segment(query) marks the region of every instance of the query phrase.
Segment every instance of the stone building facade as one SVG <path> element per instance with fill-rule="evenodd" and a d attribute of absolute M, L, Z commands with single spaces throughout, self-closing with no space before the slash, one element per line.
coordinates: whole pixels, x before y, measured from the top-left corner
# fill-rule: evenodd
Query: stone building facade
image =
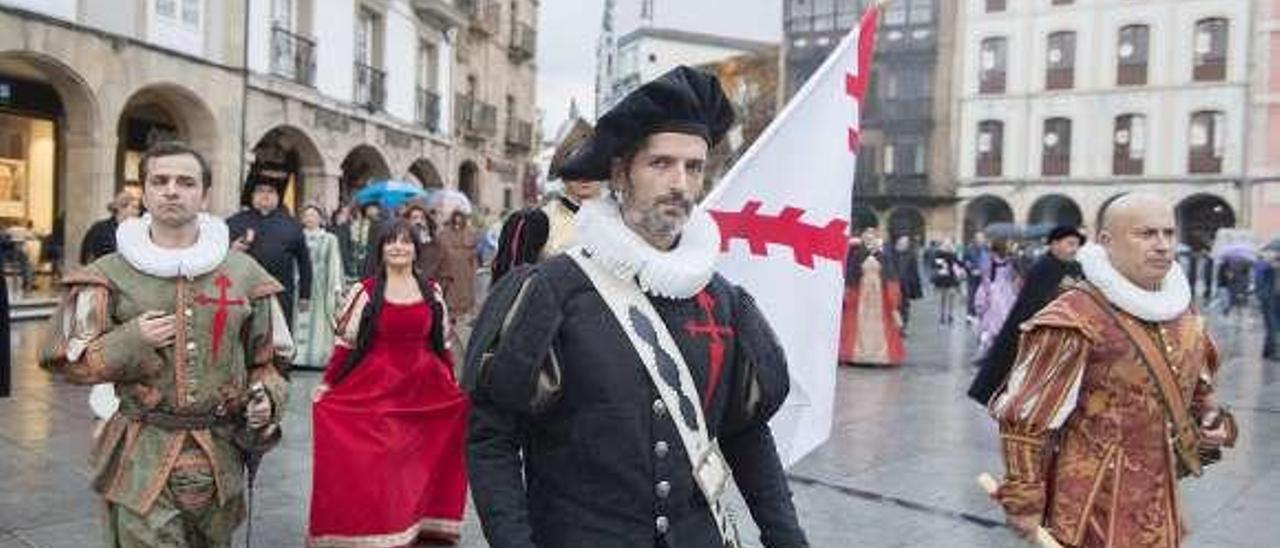
<path fill-rule="evenodd" d="M 1217 228 L 1249 223 L 1245 181 L 1246 106 L 1250 87 L 1250 0 L 1024 1 L 964 0 L 958 34 L 958 184 L 965 237 L 993 222 L 1036 224 L 1070 223 L 1093 227 L 1100 206 L 1109 198 L 1124 191 L 1147 190 L 1169 196 L 1177 205 L 1182 241 L 1193 247 L 1208 247 Z"/>
<path fill-rule="evenodd" d="M 31 221 L 34 234 L 47 235 L 63 231 L 64 257 L 77 258 L 81 236 L 93 222 L 107 215 L 106 206 L 116 191 L 137 180 L 137 157 L 150 141 L 174 136 L 188 141 L 208 158 L 215 180 L 211 204 L 214 211 L 227 212 L 236 206 L 241 157 L 243 79 L 241 75 L 243 3 L 189 0 L 165 2 L 141 0 L 113 3 L 31 0 L 0 2 L 0 127 L 4 143 L 0 158 L 9 180 L 0 197 L 0 222 L 10 225 Z"/>
<path fill-rule="evenodd" d="M 862 129 L 852 208 L 853 228 L 878 227 L 890 237 L 911 236 L 917 243 L 949 237 L 955 231 L 954 164 L 952 125 L 952 56 L 956 11 L 955 2 L 947 0 L 898 0 L 883 6 L 868 89 L 861 115 Z M 810 0 L 787 0 L 784 5 L 783 80 L 784 101 L 796 93 L 819 67 L 848 31 L 856 24 L 870 1 Z"/>
<path fill-rule="evenodd" d="M 1249 191 L 1251 225 L 1256 236 L 1263 241 L 1280 237 L 1280 0 L 1254 0 L 1251 21 L 1253 46 L 1252 51 L 1249 131 L 1246 173 Z"/>
<path fill-rule="evenodd" d="M 286 197 L 290 206 L 312 201 L 333 209 L 370 180 L 391 178 L 462 190 L 483 210 L 495 212 L 517 206 L 532 152 L 537 0 L 250 0 L 241 3 L 206 0 L 124 0 L 106 3 L 69 0 L 0 0 L 0 225 L 31 223 L 35 235 L 62 234 L 64 259 L 77 257 L 80 239 L 91 223 L 107 215 L 106 206 L 118 190 L 137 183 L 137 157 L 152 141 L 169 138 L 186 139 L 210 159 L 214 181 L 211 209 L 221 215 L 239 208 L 243 178 L 259 165 L 276 164 L 292 172 L 295 183 Z"/>

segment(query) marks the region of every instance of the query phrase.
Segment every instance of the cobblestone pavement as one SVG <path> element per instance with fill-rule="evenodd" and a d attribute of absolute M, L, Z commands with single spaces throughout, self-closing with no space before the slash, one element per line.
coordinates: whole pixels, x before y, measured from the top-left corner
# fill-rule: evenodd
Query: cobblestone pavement
<path fill-rule="evenodd" d="M 1001 523 L 1002 515 L 972 481 L 976 473 L 1000 470 L 995 428 L 980 408 L 962 395 L 973 373 L 970 364 L 971 338 L 963 326 L 937 327 L 932 302 L 919 302 L 908 341 L 909 364 L 892 370 L 840 369 L 836 420 L 830 441 L 789 470 L 801 518 L 814 547 L 978 547 L 1019 546 Z M 41 323 L 22 323 L 15 326 L 15 396 L 0 404 L 0 548 L 76 548 L 102 545 L 97 520 L 100 502 L 90 490 L 87 463 L 92 423 L 86 402 L 87 389 L 53 381 L 34 364 L 34 355 L 45 340 Z M 1202 478 L 1184 482 L 1182 491 L 1192 532 L 1189 547 L 1276 547 L 1280 534 L 1280 401 L 1279 364 L 1259 361 L 1262 325 L 1255 314 L 1214 319 L 1212 325 L 1226 358 L 1220 381 L 1221 400 L 1233 405 L 1241 425 L 1241 444 Z M 319 381 L 315 373 L 298 373 L 296 377 L 284 445 L 266 457 L 256 501 L 255 546 L 271 548 L 301 547 L 305 530 L 310 479 L 310 431 L 307 393 Z M 474 513 L 469 511 L 461 546 L 485 547 Z"/>

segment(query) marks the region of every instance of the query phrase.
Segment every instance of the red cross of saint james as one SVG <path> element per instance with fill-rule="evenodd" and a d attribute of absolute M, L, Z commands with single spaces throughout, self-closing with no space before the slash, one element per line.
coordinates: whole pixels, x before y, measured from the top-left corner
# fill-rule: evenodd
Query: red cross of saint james
<path fill-rule="evenodd" d="M 710 404 L 711 398 L 718 383 L 722 371 L 725 352 L 725 342 L 723 337 L 733 336 L 733 331 L 730 327 L 717 324 L 714 316 L 715 300 L 710 294 L 703 290 L 696 295 L 696 302 L 703 312 L 705 323 L 700 324 L 695 321 L 687 321 L 684 328 L 691 335 L 700 335 L 708 338 L 709 361 L 709 370 L 706 390 L 703 397 L 703 405 L 705 410 Z"/>
<path fill-rule="evenodd" d="M 219 274 L 214 282 L 220 292 L 216 299 L 200 294 L 195 297 L 195 302 L 202 306 L 216 306 L 212 324 L 212 353 L 215 363 L 219 353 L 223 333 L 225 329 L 228 313 L 227 306 L 232 305 L 241 305 L 246 303 L 244 299 L 228 299 L 227 291 L 232 285 L 231 280 L 224 274 Z"/>

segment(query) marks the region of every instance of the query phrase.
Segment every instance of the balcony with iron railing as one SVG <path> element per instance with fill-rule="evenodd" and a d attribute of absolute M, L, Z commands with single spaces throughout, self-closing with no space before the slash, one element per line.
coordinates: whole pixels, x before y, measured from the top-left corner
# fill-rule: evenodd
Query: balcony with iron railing
<path fill-rule="evenodd" d="M 1117 85 L 1124 86 L 1145 85 L 1147 82 L 1148 66 L 1146 62 L 1138 63 L 1128 63 L 1120 62 L 1117 67 Z"/>
<path fill-rule="evenodd" d="M 386 74 L 383 70 L 358 62 L 354 64 L 355 80 L 355 103 L 373 112 L 382 110 L 385 104 L 386 91 L 385 84 Z"/>
<path fill-rule="evenodd" d="M 864 123 L 877 126 L 895 122 L 930 122 L 933 118 L 933 97 L 903 97 L 889 98 L 877 97 L 867 102 L 868 107 L 864 113 Z"/>
<path fill-rule="evenodd" d="M 1116 146 L 1113 151 L 1113 175 L 1142 175 L 1144 170 L 1144 161 L 1143 157 L 1139 156 L 1135 158 L 1128 147 Z"/>
<path fill-rule="evenodd" d="M 440 95 L 428 89 L 421 87 L 416 87 L 415 118 L 417 123 L 433 132 L 439 131 L 440 113 Z"/>
<path fill-rule="evenodd" d="M 979 92 L 983 94 L 998 94 L 1006 92 L 1006 72 L 1003 70 L 986 70 L 981 73 L 980 80 Z"/>
<path fill-rule="evenodd" d="M 525 151 L 530 150 L 532 146 L 533 136 L 532 123 L 513 117 L 507 120 L 505 141 L 508 146 L 514 149 Z"/>
<path fill-rule="evenodd" d="M 430 24 L 439 24 L 445 28 L 461 27 L 467 23 L 466 18 L 452 0 L 412 0 L 411 4 L 415 11 Z"/>
<path fill-rule="evenodd" d="M 1062 90 L 1074 88 L 1074 67 L 1062 67 L 1060 68 L 1051 68 L 1046 71 L 1046 75 L 1045 86 L 1046 90 Z"/>
<path fill-rule="evenodd" d="M 272 74 L 306 86 L 314 86 L 316 40 L 289 31 L 280 27 L 273 27 L 270 45 L 270 68 Z"/>
<path fill-rule="evenodd" d="M 456 98 L 455 117 L 456 126 L 468 137 L 484 139 L 493 137 L 497 130 L 497 111 L 495 106 L 480 101 L 474 97 L 464 94 L 457 94 Z"/>
<path fill-rule="evenodd" d="M 855 179 L 854 190 L 854 196 L 866 199 L 887 198 L 919 198 L 930 197 L 934 195 L 930 188 L 928 175 L 923 173 L 915 174 L 877 174 L 861 174 Z"/>
<path fill-rule="evenodd" d="M 1070 173 L 1070 163 L 1071 157 L 1069 152 L 1052 152 L 1046 151 L 1042 158 L 1041 174 L 1044 176 L 1068 176 Z"/>
<path fill-rule="evenodd" d="M 498 31 L 500 24 L 501 6 L 498 2 L 491 0 L 458 0 L 458 7 L 467 17 L 472 31 L 484 35 L 493 35 Z"/>
<path fill-rule="evenodd" d="M 980 153 L 977 158 L 976 163 L 976 175 L 979 177 L 1001 177 L 1003 164 L 1002 154 L 998 153 Z"/>
<path fill-rule="evenodd" d="M 1196 60 L 1193 70 L 1193 81 L 1220 81 L 1225 80 L 1226 72 L 1226 60 L 1225 56 L 1211 56 L 1207 55 L 1202 58 Z"/>
<path fill-rule="evenodd" d="M 932 24 L 925 25 L 914 25 L 898 29 L 878 31 L 875 50 L 877 62 L 884 56 L 892 57 L 906 55 L 933 57 L 937 55 L 937 43 L 938 28 Z"/>
<path fill-rule="evenodd" d="M 1190 151 L 1188 158 L 1188 169 L 1190 174 L 1218 174 L 1222 172 L 1223 162 L 1222 156 L 1211 146 L 1204 146 L 1202 147 L 1193 147 Z"/>
<path fill-rule="evenodd" d="M 516 62 L 525 61 L 534 58 L 536 51 L 536 31 L 531 25 L 523 23 L 518 23 L 513 30 L 509 47 L 509 55 L 512 60 Z"/>

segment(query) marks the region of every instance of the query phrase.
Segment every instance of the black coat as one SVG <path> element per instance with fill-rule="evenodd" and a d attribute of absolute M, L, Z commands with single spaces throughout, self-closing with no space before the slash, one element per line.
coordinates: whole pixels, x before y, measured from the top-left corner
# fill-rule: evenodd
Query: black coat
<path fill-rule="evenodd" d="M 895 249 L 888 254 L 892 261 L 899 280 L 903 301 L 919 299 L 923 297 L 923 290 L 919 273 L 919 258 L 914 250 L 899 251 Z"/>
<path fill-rule="evenodd" d="M 568 256 L 562 255 L 511 270 L 495 287 L 477 319 L 468 350 L 463 383 L 472 398 L 468 443 L 469 473 L 474 499 L 488 543 L 495 548 L 642 547 L 704 548 L 721 545 L 706 502 L 695 483 L 677 431 L 632 346 L 587 277 Z M 696 299 L 650 299 L 683 353 L 703 399 L 712 391 L 706 415 L 709 432 L 716 438 L 769 548 L 807 546 L 767 422 L 790 390 L 784 355 L 772 332 L 747 293 L 718 276 L 708 285 L 716 323 L 734 329 L 724 348 L 722 375 L 710 388 L 708 337 L 689 335 L 684 326 L 707 321 Z M 665 534 L 657 532 L 660 517 L 670 525 Z"/>
<path fill-rule="evenodd" d="M 989 351 L 978 363 L 980 369 L 968 391 L 969 396 L 982 405 L 987 405 L 994 393 L 1003 385 L 1017 358 L 1021 332 L 1020 326 L 1055 299 L 1062 290 L 1064 281 L 1070 279 L 1079 280 L 1083 278 L 1079 263 L 1062 261 L 1048 252 L 1036 261 L 1027 274 L 1021 290 L 1005 322 L 990 347 Z"/>
<path fill-rule="evenodd" d="M 0 398 L 7 397 L 11 394 L 11 369 L 10 326 L 7 281 L 4 276 L 0 275 Z"/>
<path fill-rule="evenodd" d="M 941 250 L 934 253 L 930 264 L 931 280 L 936 288 L 956 288 L 960 283 L 959 273 L 967 273 L 963 263 L 959 260 L 954 252 Z"/>
<path fill-rule="evenodd" d="M 302 226 L 283 209 L 277 209 L 266 215 L 251 208 L 234 214 L 227 221 L 230 231 L 230 237 L 233 242 L 243 237 L 249 228 L 254 230 L 254 239 L 247 252 L 285 288 L 281 303 L 287 310 L 291 309 L 291 300 L 296 290 L 298 300 L 310 299 L 312 280 L 312 267 Z M 297 283 L 295 287 L 295 271 L 297 275 Z"/>
<path fill-rule="evenodd" d="M 80 249 L 80 265 L 88 265 L 98 258 L 115 252 L 117 247 L 116 240 L 116 230 L 119 224 L 113 216 L 94 223 L 85 234 Z"/>

